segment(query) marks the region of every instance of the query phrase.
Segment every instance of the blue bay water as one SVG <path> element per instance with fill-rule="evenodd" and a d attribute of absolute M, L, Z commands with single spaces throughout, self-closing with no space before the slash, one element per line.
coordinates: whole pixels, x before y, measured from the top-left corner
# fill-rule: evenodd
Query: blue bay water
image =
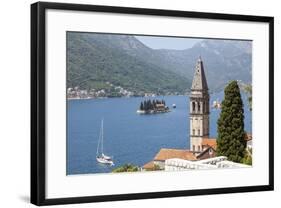
<path fill-rule="evenodd" d="M 101 173 L 111 172 L 113 168 L 129 163 L 140 166 L 152 160 L 156 153 L 162 148 L 189 148 L 189 100 L 188 96 L 161 96 L 154 99 L 164 99 L 172 111 L 169 113 L 149 115 L 139 115 L 135 113 L 144 98 L 116 98 L 100 99 L 78 100 L 68 100 L 67 135 L 67 175 L 74 174 Z M 102 117 L 104 120 L 104 150 L 105 154 L 113 156 L 115 166 L 111 167 L 97 163 L 96 158 L 96 152 Z M 217 137 L 217 128 L 216 123 L 220 113 L 220 110 L 211 109 L 210 120 L 210 137 Z M 245 130 L 251 133 L 252 117 L 247 105 L 246 96 L 243 94 L 245 122 Z M 223 92 L 211 94 L 210 104 L 215 100 L 223 100 Z M 177 109 L 172 109 L 173 102 L 177 105 Z"/>

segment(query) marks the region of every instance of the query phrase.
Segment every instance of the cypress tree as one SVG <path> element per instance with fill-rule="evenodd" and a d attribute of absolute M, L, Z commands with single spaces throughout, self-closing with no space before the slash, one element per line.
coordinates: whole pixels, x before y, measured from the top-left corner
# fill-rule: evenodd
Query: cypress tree
<path fill-rule="evenodd" d="M 153 109 L 157 108 L 156 107 L 156 101 L 154 99 L 152 105 L 153 103 Z"/>
<path fill-rule="evenodd" d="M 244 126 L 244 115 L 243 104 L 239 88 L 237 81 L 231 81 L 226 87 L 224 91 L 224 99 L 222 103 L 222 109 L 219 118 L 217 122 L 217 130 L 218 134 L 217 143 L 217 156 L 226 156 L 230 160 L 234 162 L 242 162 L 243 158 L 245 154 L 246 142 L 244 138 L 245 137 Z"/>
<path fill-rule="evenodd" d="M 141 102 L 140 106 L 140 110 L 144 110 L 143 102 Z"/>
<path fill-rule="evenodd" d="M 151 100 L 149 98 L 148 103 L 148 110 L 151 110 L 152 108 Z"/>
<path fill-rule="evenodd" d="M 148 110 L 147 107 L 147 101 L 145 99 L 144 104 L 144 110 L 147 111 Z"/>

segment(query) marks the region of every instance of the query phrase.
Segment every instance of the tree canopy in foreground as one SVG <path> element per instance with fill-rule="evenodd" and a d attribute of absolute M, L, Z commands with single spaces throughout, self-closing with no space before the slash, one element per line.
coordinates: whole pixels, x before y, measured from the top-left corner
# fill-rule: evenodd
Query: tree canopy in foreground
<path fill-rule="evenodd" d="M 224 99 L 222 103 L 222 108 L 220 116 L 217 122 L 217 130 L 218 134 L 217 143 L 217 155 L 224 156 L 228 157 L 228 159 L 234 162 L 243 162 L 243 159 L 246 153 L 245 149 L 246 147 L 245 135 L 244 126 L 244 118 L 243 101 L 242 101 L 239 87 L 236 81 L 231 81 L 226 87 L 224 91 Z"/>

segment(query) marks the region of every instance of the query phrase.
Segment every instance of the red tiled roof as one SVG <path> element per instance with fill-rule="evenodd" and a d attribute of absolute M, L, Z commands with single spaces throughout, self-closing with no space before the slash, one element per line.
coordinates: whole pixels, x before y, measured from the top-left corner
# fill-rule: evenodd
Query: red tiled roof
<path fill-rule="evenodd" d="M 154 159 L 156 161 L 164 161 L 168 159 L 175 158 L 177 158 L 187 160 L 197 160 L 195 155 L 194 155 L 192 151 L 181 149 L 170 149 L 162 148 L 157 154 Z"/>
<path fill-rule="evenodd" d="M 149 170 L 150 169 L 154 169 L 155 165 L 154 166 L 154 161 L 151 161 L 149 162 L 142 166 L 144 167 L 141 168 Z"/>
<path fill-rule="evenodd" d="M 202 141 L 202 146 L 209 146 L 213 148 L 214 149 L 216 149 L 217 143 L 216 144 L 216 139 L 214 138 L 203 138 Z"/>

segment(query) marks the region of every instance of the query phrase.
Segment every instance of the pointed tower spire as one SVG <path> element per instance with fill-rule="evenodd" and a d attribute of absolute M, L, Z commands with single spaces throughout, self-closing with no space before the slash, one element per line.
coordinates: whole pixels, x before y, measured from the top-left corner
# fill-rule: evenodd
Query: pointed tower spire
<path fill-rule="evenodd" d="M 199 56 L 195 67 L 195 71 L 193 80 L 191 90 L 208 90 L 208 87 L 204 70 L 203 62 L 201 58 L 201 56 Z"/>

